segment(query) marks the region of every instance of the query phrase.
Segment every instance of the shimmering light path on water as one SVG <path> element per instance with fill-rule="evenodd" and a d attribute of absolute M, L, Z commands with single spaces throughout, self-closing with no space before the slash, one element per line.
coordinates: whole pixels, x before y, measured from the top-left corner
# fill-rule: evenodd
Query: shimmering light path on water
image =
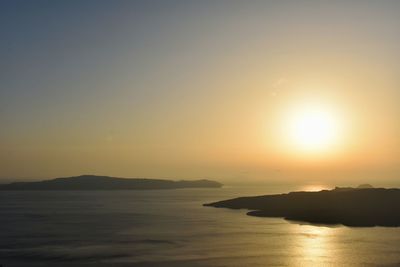
<path fill-rule="evenodd" d="M 202 207 L 203 203 L 239 196 L 264 194 L 291 191 L 297 188 L 259 187 L 254 188 L 226 187 L 222 189 L 202 189 L 151 191 L 43 192 L 0 192 L 0 264 L 8 266 L 78 266 L 87 264 L 95 266 L 267 266 L 342 266 L 395 265 L 400 264 L 400 228 L 352 228 L 340 226 L 332 227 L 305 225 L 286 221 L 280 218 L 261 218 L 246 216 L 245 211 Z"/>

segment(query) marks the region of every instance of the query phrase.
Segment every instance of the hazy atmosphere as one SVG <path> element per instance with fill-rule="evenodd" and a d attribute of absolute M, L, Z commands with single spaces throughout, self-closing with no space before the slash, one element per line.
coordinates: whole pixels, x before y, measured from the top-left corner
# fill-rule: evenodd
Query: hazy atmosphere
<path fill-rule="evenodd" d="M 274 181 L 354 184 L 363 181 L 379 184 L 393 184 L 400 175 L 400 75 L 400 28 L 400 1 L 117 1 L 37 1 L 0 1 L 0 70 L 0 181 L 24 180 L 85 174 L 97 174 L 129 177 L 196 178 L 216 178 L 225 182 Z M 307 126 L 310 130 L 292 130 Z"/>
<path fill-rule="evenodd" d="M 45 0 L 0 0 L 0 267 L 221 267 L 318 266 L 393 267 L 400 264 L 400 1 L 395 0 Z"/>

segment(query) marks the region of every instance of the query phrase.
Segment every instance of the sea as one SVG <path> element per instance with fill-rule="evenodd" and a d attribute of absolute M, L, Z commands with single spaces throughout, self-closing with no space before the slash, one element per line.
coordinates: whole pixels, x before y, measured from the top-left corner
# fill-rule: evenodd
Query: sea
<path fill-rule="evenodd" d="M 305 189 L 297 186 L 232 186 L 220 188 L 135 191 L 0 191 L 0 267 L 27 266 L 101 266 L 196 266 L 241 266 L 400 266 L 400 228 L 373 227 L 359 228 L 341 226 L 313 225 L 285 220 L 281 218 L 265 218 L 246 216 L 246 210 L 234 210 L 201 206 L 202 204 L 235 197 L 261 195 L 287 192 Z"/>

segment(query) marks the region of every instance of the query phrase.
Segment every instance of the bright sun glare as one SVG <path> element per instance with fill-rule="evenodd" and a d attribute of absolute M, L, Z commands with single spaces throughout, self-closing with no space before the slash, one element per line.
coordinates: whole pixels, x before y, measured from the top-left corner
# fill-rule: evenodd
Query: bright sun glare
<path fill-rule="evenodd" d="M 290 117 L 289 122 L 289 129 L 288 129 L 290 137 L 295 145 L 304 150 L 315 151 L 325 149 L 332 145 L 336 141 L 338 126 L 334 116 L 333 116 L 331 112 L 320 107 L 306 107 L 295 111 Z"/>

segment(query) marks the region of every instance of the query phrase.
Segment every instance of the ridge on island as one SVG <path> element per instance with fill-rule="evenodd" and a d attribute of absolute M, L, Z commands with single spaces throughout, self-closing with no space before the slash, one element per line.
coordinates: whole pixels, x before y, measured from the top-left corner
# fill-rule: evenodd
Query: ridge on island
<path fill-rule="evenodd" d="M 400 226 L 400 189 L 370 188 L 343 188 L 337 187 L 332 190 L 324 190 L 317 192 L 293 192 L 285 194 L 268 195 L 249 197 L 242 197 L 206 204 L 203 205 L 221 208 L 240 209 L 249 209 L 248 215 L 263 217 L 282 217 L 288 220 L 304 222 L 314 224 L 341 224 L 347 226 L 361 227 L 380 226 L 386 226 L 395 227 Z"/>
<path fill-rule="evenodd" d="M 183 180 L 177 181 L 158 179 L 132 178 L 121 178 L 105 176 L 87 175 L 81 175 L 81 176 L 61 178 L 34 182 L 17 182 L 0 185 L 0 191 L 3 190 L 143 190 L 166 189 L 193 188 L 218 188 L 222 187 L 222 184 L 214 181 L 204 179 L 202 180 Z"/>

